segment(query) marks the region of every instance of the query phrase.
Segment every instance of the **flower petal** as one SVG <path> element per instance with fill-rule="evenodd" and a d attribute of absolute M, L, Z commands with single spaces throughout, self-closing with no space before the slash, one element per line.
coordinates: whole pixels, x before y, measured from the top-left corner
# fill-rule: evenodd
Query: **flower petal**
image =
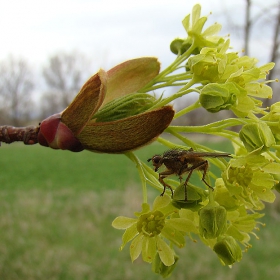
<path fill-rule="evenodd" d="M 170 196 L 166 195 L 162 195 L 164 196 L 157 196 L 153 203 L 153 210 L 157 210 L 166 206 L 171 202 L 171 200 Z"/>
<path fill-rule="evenodd" d="M 75 136 L 77 136 L 96 111 L 98 110 L 102 103 L 104 99 L 106 91 L 106 84 L 107 80 L 105 71 L 99 69 L 99 72 L 90 78 L 83 86 L 78 94 L 67 108 L 62 112 L 61 119 L 64 124 L 72 131 Z"/>
<path fill-rule="evenodd" d="M 81 133 L 77 137 L 85 149 L 96 152 L 115 153 L 120 153 L 132 150 L 138 148 L 151 142 L 157 138 L 171 122 L 175 112 L 171 106 L 166 106 L 159 109 L 147 112 L 120 120 L 109 122 L 95 123 L 94 121 L 87 124 Z"/>
<path fill-rule="evenodd" d="M 138 221 L 135 219 L 122 216 L 118 216 L 120 217 L 116 217 L 112 223 L 112 226 L 117 229 L 126 229 L 131 226 Z"/>
<path fill-rule="evenodd" d="M 174 255 L 174 252 L 162 239 L 158 237 L 157 240 L 157 245 L 158 251 L 160 258 L 164 265 L 169 266 L 173 265 L 175 261 Z"/>
<path fill-rule="evenodd" d="M 203 31 L 202 35 L 206 37 L 207 36 L 212 36 L 216 34 L 222 29 L 222 25 L 217 23 L 216 23 L 212 25 L 207 28 Z"/>
<path fill-rule="evenodd" d="M 177 230 L 184 232 L 191 232 L 198 233 L 198 231 L 194 223 L 190 220 L 183 218 L 173 218 L 168 220 L 167 219 L 166 224 L 167 224 L 173 227 Z"/>
<path fill-rule="evenodd" d="M 153 260 L 157 252 L 156 247 L 156 238 L 154 237 L 146 237 L 145 235 L 143 240 L 142 247 L 142 259 L 146 262 L 151 263 Z"/>
<path fill-rule="evenodd" d="M 201 8 L 200 4 L 197 4 L 193 6 L 192 13 L 192 25 L 195 25 L 198 20 L 199 20 L 201 13 Z"/>
<path fill-rule="evenodd" d="M 142 248 L 143 238 L 144 238 L 143 234 L 139 234 L 132 242 L 130 246 L 130 254 L 132 262 L 138 258 L 141 252 Z"/>
<path fill-rule="evenodd" d="M 103 105 L 107 104 L 108 102 L 112 100 L 130 93 L 136 92 L 144 86 L 155 77 L 158 75 L 160 68 L 160 64 L 156 58 L 152 57 L 141 57 L 143 58 L 132 59 L 118 65 L 111 69 L 107 72 L 108 76 L 108 84 L 107 93 Z"/>
<path fill-rule="evenodd" d="M 169 224 L 165 224 L 165 225 L 161 233 L 164 237 L 173 243 L 178 247 L 181 248 L 185 246 L 185 238 L 183 234 L 179 231 L 174 228 Z"/>
<path fill-rule="evenodd" d="M 128 243 L 130 241 L 139 233 L 137 229 L 136 224 L 133 224 L 131 227 L 127 228 L 122 237 L 122 240 L 123 242 L 121 246 L 121 250 L 123 249 L 127 242 Z"/>

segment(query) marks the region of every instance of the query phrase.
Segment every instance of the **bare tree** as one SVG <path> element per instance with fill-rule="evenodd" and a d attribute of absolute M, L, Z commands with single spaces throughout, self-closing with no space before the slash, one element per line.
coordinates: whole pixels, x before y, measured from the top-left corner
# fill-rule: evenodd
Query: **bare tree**
<path fill-rule="evenodd" d="M 33 78 L 30 67 L 27 62 L 23 59 L 17 59 L 11 56 L 5 60 L 0 63 L 0 118 L 2 115 L 2 121 L 9 122 L 13 125 L 18 126 L 24 124 L 29 118 L 31 113 L 32 103 L 31 98 L 32 90 L 34 86 L 32 78 Z"/>
<path fill-rule="evenodd" d="M 43 70 L 43 76 L 48 88 L 47 92 L 43 95 L 42 100 L 42 118 L 62 110 L 67 107 L 79 90 L 88 77 L 89 75 L 89 71 L 88 62 L 83 55 L 77 52 L 73 52 L 71 53 L 59 53 L 54 55 L 50 58 L 47 66 Z"/>
<path fill-rule="evenodd" d="M 252 4 L 251 0 L 246 0 L 246 5 L 245 20 L 244 37 L 244 53 L 247 54 L 248 54 L 249 50 L 249 35 L 250 37 L 252 23 L 251 18 L 251 4 Z"/>
<path fill-rule="evenodd" d="M 270 59 L 270 61 L 277 62 L 280 60 L 280 53 L 279 55 L 280 49 L 280 10 L 280 2 L 279 0 L 276 18 L 275 23 L 273 39 L 272 49 Z M 269 74 L 268 79 L 272 79 L 274 77 L 274 73 L 276 72 L 275 68 L 271 70 Z"/>
<path fill-rule="evenodd" d="M 276 1 L 270 6 L 259 7 L 260 11 L 255 13 L 252 17 L 252 10 L 255 4 L 250 0 L 245 0 L 246 2 L 245 16 L 244 37 L 244 53 L 248 55 L 249 54 L 250 38 L 253 28 L 257 29 L 261 24 L 268 27 L 269 31 L 271 30 L 271 50 L 269 60 L 277 63 L 279 59 L 280 31 L 280 0 Z M 273 79 L 275 70 L 277 68 L 273 68 L 269 74 L 268 79 Z"/>
<path fill-rule="evenodd" d="M 242 43 L 244 50 L 244 55 L 252 55 L 252 51 L 257 51 L 258 55 L 265 54 L 271 54 L 265 57 L 267 61 L 262 61 L 262 63 L 270 62 L 271 61 L 276 63 L 275 68 L 271 70 L 268 76 L 268 80 L 276 79 L 276 72 L 280 73 L 279 63 L 280 57 L 279 53 L 280 37 L 280 0 L 275 0 L 268 2 L 253 0 L 244 0 L 243 5 L 238 7 L 243 13 L 244 20 L 243 21 L 237 18 L 233 18 L 236 14 L 232 13 L 228 8 L 228 2 L 222 0 L 220 5 L 224 5 L 223 15 L 226 20 L 225 25 L 226 27 L 234 37 L 234 33 L 239 38 L 243 39 Z M 279 87 L 279 83 L 271 83 L 270 85 L 274 90 L 275 93 Z M 272 100 L 265 100 L 263 106 L 263 107 L 267 107 L 271 104 Z M 279 95 L 275 94 L 273 98 L 273 102 L 279 100 Z"/>

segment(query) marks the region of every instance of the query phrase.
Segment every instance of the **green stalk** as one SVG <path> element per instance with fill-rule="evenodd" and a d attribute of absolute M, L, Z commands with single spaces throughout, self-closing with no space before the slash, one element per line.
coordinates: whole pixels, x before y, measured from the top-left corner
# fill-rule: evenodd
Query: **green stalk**
<path fill-rule="evenodd" d="M 200 107 L 201 107 L 199 100 L 196 101 L 196 102 L 192 104 L 187 107 L 186 107 L 180 111 L 175 114 L 174 119 L 179 118 L 179 117 L 184 115 Z"/>
<path fill-rule="evenodd" d="M 153 86 L 158 83 L 168 75 L 178 69 L 178 68 L 192 53 L 195 48 L 193 44 L 183 55 L 178 55 L 174 61 L 174 62 L 169 65 L 166 69 L 161 72 L 151 81 L 140 90 L 140 92 L 148 92 L 152 90 L 153 90 Z"/>
<path fill-rule="evenodd" d="M 143 203 L 147 203 L 148 199 L 147 190 L 146 180 L 147 180 L 145 175 L 143 169 L 141 162 L 136 155 L 132 152 L 128 152 L 124 154 L 135 163 L 139 173 L 139 175 L 141 179 L 142 187 Z"/>

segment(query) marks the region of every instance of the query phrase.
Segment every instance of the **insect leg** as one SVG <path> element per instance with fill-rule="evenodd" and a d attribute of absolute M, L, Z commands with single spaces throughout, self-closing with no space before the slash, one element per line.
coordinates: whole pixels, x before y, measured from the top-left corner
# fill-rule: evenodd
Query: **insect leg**
<path fill-rule="evenodd" d="M 165 192 L 166 188 L 169 188 L 171 192 L 172 198 L 173 196 L 173 190 L 171 186 L 165 183 L 163 179 L 165 178 L 165 176 L 161 177 L 163 176 L 159 176 L 159 180 L 163 186 L 164 188 L 163 193 L 162 191 L 161 196 L 163 196 Z"/>
<path fill-rule="evenodd" d="M 189 170 L 187 169 L 192 169 L 193 170 L 198 169 L 203 171 L 202 181 L 211 189 L 214 190 L 212 186 L 211 187 L 205 179 L 208 169 L 209 165 L 207 160 L 202 160 L 204 161 L 199 162 L 196 164 L 195 164 L 191 167 L 182 171 L 184 171 L 185 172 Z M 188 177 L 190 177 L 189 175 Z"/>
<path fill-rule="evenodd" d="M 166 190 L 166 188 L 169 188 L 171 192 L 173 198 L 173 191 L 172 187 L 165 183 L 163 179 L 167 177 L 168 176 L 173 174 L 173 171 L 169 170 L 165 170 L 167 171 L 164 171 L 160 173 L 159 174 L 159 182 L 163 185 L 164 189 L 162 193 L 161 192 L 161 196 L 163 196 Z"/>
<path fill-rule="evenodd" d="M 202 164 L 200 168 L 204 171 L 203 172 L 202 180 L 210 189 L 214 190 L 212 186 L 209 185 L 205 179 L 205 175 L 206 176 L 209 165 L 207 160 L 205 160 L 203 166 Z"/>
<path fill-rule="evenodd" d="M 184 184 L 185 190 L 185 201 L 187 201 L 187 185 L 190 178 L 194 169 L 194 168 L 191 167 L 191 168 L 187 177 Z"/>
<path fill-rule="evenodd" d="M 185 201 L 187 201 L 187 185 L 190 178 L 194 170 L 197 169 L 203 170 L 203 173 L 202 180 L 210 189 L 214 190 L 212 186 L 209 185 L 205 179 L 207 173 L 208 167 L 209 165 L 207 160 L 203 160 L 195 164 L 190 167 L 185 166 L 187 167 L 186 168 L 181 170 L 181 173 L 185 173 L 189 171 L 189 173 L 186 179 L 184 184 L 185 186 Z"/>

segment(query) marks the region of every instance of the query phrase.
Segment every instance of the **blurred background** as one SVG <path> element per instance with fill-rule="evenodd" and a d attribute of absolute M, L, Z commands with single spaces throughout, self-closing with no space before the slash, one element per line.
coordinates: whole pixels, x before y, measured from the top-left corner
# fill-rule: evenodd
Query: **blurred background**
<path fill-rule="evenodd" d="M 59 0 L 41 1 L 31 0 L 21 1 L 13 0 L 8 2 L 0 0 L 0 34 L 1 38 L 0 57 L 0 124 L 22 125 L 27 122 L 44 118 L 65 108 L 77 93 L 84 82 L 100 68 L 107 70 L 119 63 L 132 58 L 144 56 L 155 56 L 159 58 L 163 69 L 169 65 L 175 58 L 168 48 L 173 38 L 186 36 L 181 20 L 190 12 L 193 6 L 198 1 L 174 0 L 152 1 L 144 0 L 140 2 L 125 0 L 116 1 L 112 0 L 99 1 L 95 0 Z M 209 25 L 217 21 L 223 25 L 221 36 L 231 34 L 231 44 L 234 50 L 257 58 L 263 64 L 272 61 L 279 62 L 279 29 L 280 15 L 279 0 L 255 1 L 244 0 L 230 1 L 215 0 L 213 1 L 200 1 L 203 15 L 209 15 Z M 279 70 L 278 63 L 276 67 L 270 74 L 270 78 L 276 77 Z M 180 100 L 181 107 L 187 101 Z M 276 91 L 275 100 L 279 99 Z M 276 82 L 272 86 L 277 87 Z"/>
<path fill-rule="evenodd" d="M 0 279 L 161 279 L 150 272 L 150 266 L 139 261 L 132 265 L 127 247 L 123 252 L 118 252 L 122 233 L 111 228 L 111 221 L 118 215 L 130 215 L 141 208 L 141 192 L 140 181 L 133 164 L 122 155 L 103 155 L 86 152 L 75 154 L 38 147 L 27 147 L 20 144 L 7 145 L 3 144 L 0 150 Z M 176 58 L 169 50 L 170 43 L 175 37 L 186 37 L 181 21 L 198 1 L 186 0 L 137 1 L 121 0 L 51 0 L 47 1 L 25 0 L 0 1 L 0 125 L 8 124 L 18 126 L 37 123 L 48 116 L 61 111 L 69 104 L 86 80 L 100 68 L 106 70 L 128 59 L 144 56 L 156 56 L 162 64 L 162 70 Z M 209 15 L 208 25 L 218 22 L 224 25 L 220 35 L 230 35 L 232 50 L 257 58 L 260 65 L 272 61 L 276 62 L 276 67 L 269 75 L 269 79 L 279 78 L 280 0 L 231 1 L 213 0 L 201 0 L 202 15 Z M 278 246 L 280 239 L 280 212 L 279 202 L 267 207 L 267 215 L 262 221 L 267 224 L 258 235 L 261 240 L 252 239 L 253 248 L 244 254 L 244 260 L 232 268 L 222 267 L 214 253 L 199 243 L 190 242 L 179 254 L 181 259 L 172 279 L 249 279 L 260 279 L 276 277 L 280 274 L 280 252 Z M 144 161 L 152 155 L 163 151 L 159 144 L 153 144 L 136 153 Z M 209 122 L 209 115 L 199 115 L 187 119 L 179 118 L 184 125 Z M 271 83 L 275 93 L 272 102 L 279 101 L 279 83 Z M 180 108 L 191 102 L 190 96 L 173 105 Z M 159 194 L 151 190 L 151 199 Z M 227 143 L 223 143 L 225 149 L 231 150 Z M 168 89 L 165 94 L 177 89 Z M 210 115 L 214 121 L 215 115 Z"/>

